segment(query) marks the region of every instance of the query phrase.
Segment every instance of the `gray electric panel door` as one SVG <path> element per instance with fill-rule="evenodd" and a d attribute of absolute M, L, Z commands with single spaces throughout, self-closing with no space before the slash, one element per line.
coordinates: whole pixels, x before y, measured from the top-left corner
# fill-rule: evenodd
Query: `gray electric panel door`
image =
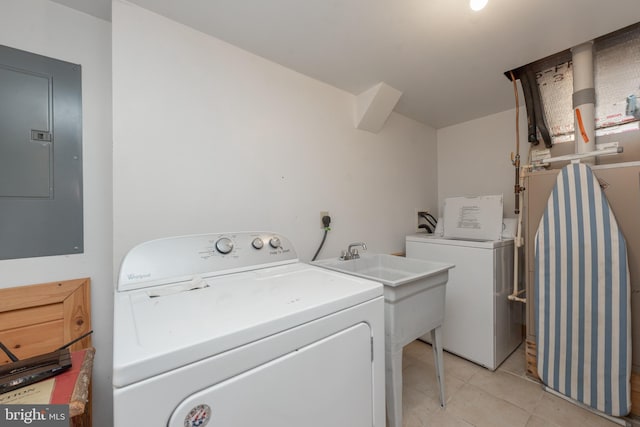
<path fill-rule="evenodd" d="M 81 66 L 0 45 L 0 259 L 9 259 L 83 253 L 82 151 Z"/>

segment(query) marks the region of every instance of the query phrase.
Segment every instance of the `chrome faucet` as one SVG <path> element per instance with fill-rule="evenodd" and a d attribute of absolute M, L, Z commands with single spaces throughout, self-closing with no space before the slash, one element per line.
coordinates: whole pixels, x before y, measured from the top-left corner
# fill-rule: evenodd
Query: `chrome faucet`
<path fill-rule="evenodd" d="M 358 250 L 354 248 L 360 246 L 363 250 L 367 250 L 366 245 L 364 242 L 356 242 L 348 245 L 348 247 L 346 251 L 342 251 L 342 255 L 341 255 L 340 259 L 344 260 L 359 259 L 360 257 Z"/>

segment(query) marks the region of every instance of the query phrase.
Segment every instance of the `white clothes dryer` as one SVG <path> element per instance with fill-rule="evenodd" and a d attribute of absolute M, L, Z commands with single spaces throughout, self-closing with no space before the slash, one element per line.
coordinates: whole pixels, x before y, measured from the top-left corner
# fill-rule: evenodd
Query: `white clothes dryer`
<path fill-rule="evenodd" d="M 147 242 L 132 249 L 123 259 L 114 300 L 114 365 L 113 369 L 114 423 L 117 427 L 145 425 L 178 427 L 207 426 L 241 427 L 266 426 L 278 427 L 384 426 L 384 305 L 382 284 L 300 263 L 289 239 L 267 232 L 243 232 L 175 237 Z"/>

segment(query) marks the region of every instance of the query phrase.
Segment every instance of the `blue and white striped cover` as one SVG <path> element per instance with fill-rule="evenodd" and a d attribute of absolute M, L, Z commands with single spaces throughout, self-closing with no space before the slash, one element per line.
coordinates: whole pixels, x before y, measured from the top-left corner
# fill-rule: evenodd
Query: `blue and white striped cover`
<path fill-rule="evenodd" d="M 535 294 L 537 337 L 537 367 L 541 380 L 549 387 L 577 401 L 610 415 L 623 416 L 630 412 L 631 335 L 630 284 L 625 240 L 598 182 L 589 167 L 583 164 L 570 164 L 560 172 L 537 231 L 535 245 Z"/>

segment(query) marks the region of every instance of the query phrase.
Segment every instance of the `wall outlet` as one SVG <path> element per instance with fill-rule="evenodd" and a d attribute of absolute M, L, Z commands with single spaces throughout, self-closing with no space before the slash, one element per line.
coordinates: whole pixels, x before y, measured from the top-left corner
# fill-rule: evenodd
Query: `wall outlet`
<path fill-rule="evenodd" d="M 414 212 L 415 230 L 418 232 L 425 232 L 425 228 L 419 228 L 420 223 L 421 224 L 425 224 L 426 220 L 422 219 L 419 215 L 421 213 L 428 213 L 428 209 L 423 209 L 415 208 Z"/>
<path fill-rule="evenodd" d="M 329 212 L 327 211 L 321 211 L 320 214 L 320 223 L 321 229 L 324 229 L 325 227 L 323 222 L 322 221 L 323 217 L 326 216 L 330 216 Z"/>

